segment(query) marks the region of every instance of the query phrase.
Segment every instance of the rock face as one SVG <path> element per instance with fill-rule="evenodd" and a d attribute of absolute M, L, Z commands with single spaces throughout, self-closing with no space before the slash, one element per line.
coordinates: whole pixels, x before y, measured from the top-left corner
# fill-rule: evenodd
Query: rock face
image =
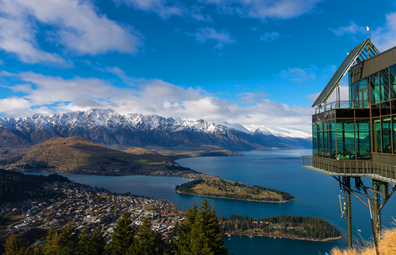
<path fill-rule="evenodd" d="M 132 114 L 122 115 L 110 109 L 92 109 L 87 111 L 80 111 L 43 116 L 38 114 L 24 118 L 0 118 L 0 148 L 26 148 L 43 142 L 53 137 L 59 137 L 63 138 L 77 136 L 113 148 L 145 147 L 149 146 L 195 148 L 221 148 L 233 150 L 240 149 L 297 148 L 310 148 L 312 143 L 310 136 L 300 137 L 289 137 L 278 132 L 274 134 L 264 127 L 259 127 L 252 131 L 241 128 L 236 129 L 227 125 L 217 124 L 203 120 L 194 120 L 166 118 L 155 115 L 144 116 L 140 114 Z"/>

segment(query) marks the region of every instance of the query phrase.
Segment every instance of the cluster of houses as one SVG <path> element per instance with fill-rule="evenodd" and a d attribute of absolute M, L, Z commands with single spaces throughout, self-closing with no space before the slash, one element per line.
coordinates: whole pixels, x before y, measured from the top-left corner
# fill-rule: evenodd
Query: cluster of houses
<path fill-rule="evenodd" d="M 21 216 L 22 220 L 10 226 L 10 231 L 26 231 L 31 228 L 42 228 L 47 229 L 51 227 L 61 228 L 70 223 L 78 230 L 85 228 L 90 229 L 101 227 L 109 242 L 118 220 L 125 210 L 130 214 L 134 227 L 141 225 L 145 216 L 152 221 L 152 229 L 161 233 L 163 239 L 167 239 L 173 234 L 173 230 L 176 224 L 180 224 L 184 219 L 185 213 L 177 209 L 171 201 L 142 197 L 131 195 L 121 195 L 110 192 L 106 190 L 72 182 L 68 183 L 59 182 L 55 182 L 50 184 L 45 184 L 44 189 L 50 189 L 57 190 L 63 193 L 63 197 L 59 197 L 56 199 L 49 199 L 45 201 L 36 201 L 28 200 L 18 204 L 5 204 L 0 210 L 0 216 L 6 216 L 12 214 Z"/>

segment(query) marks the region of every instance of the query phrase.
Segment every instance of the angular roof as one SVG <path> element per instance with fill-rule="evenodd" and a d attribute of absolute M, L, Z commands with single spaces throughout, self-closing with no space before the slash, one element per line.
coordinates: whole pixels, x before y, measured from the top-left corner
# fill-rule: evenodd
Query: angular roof
<path fill-rule="evenodd" d="M 326 86 L 315 101 L 312 106 L 313 107 L 322 103 L 326 101 L 340 82 L 346 73 L 350 68 L 353 64 L 356 61 L 360 62 L 365 60 L 380 53 L 373 44 L 370 39 L 367 39 L 361 43 L 351 50 L 346 57 Z M 368 44 L 369 46 L 370 56 L 366 55 L 364 50 Z"/>

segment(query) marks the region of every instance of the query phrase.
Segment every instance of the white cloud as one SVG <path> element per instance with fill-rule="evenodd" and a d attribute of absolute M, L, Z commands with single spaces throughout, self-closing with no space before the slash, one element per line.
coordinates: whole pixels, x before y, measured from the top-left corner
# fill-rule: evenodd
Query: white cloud
<path fill-rule="evenodd" d="M 348 26 L 340 27 L 336 29 L 329 29 L 337 36 L 341 36 L 345 34 L 353 35 L 355 34 L 362 33 L 360 34 L 367 33 L 367 32 L 365 27 L 357 25 L 357 24 L 352 21 L 350 21 Z"/>
<path fill-rule="evenodd" d="M 315 79 L 316 78 L 316 74 L 317 68 L 314 66 L 310 66 L 312 67 L 304 68 L 296 68 L 298 67 L 289 68 L 280 72 L 280 77 L 285 79 L 289 79 L 293 81 L 300 82 L 302 82 Z"/>
<path fill-rule="evenodd" d="M 197 0 L 202 5 L 193 4 L 188 5 L 189 1 L 183 0 L 112 0 L 118 5 L 124 4 L 138 10 L 156 14 L 163 19 L 167 19 L 173 16 L 178 16 L 192 19 L 198 21 L 212 22 L 211 16 L 203 13 L 203 9 L 208 6 L 214 6 L 219 14 L 231 15 L 235 14 L 243 18 L 257 18 L 264 22 L 268 19 L 290 19 L 313 11 L 320 0 Z"/>
<path fill-rule="evenodd" d="M 222 49 L 224 45 L 232 44 L 236 43 L 236 39 L 232 37 L 230 33 L 226 30 L 222 30 L 219 32 L 212 28 L 206 27 L 202 28 L 198 28 L 196 33 L 184 33 L 189 36 L 195 37 L 195 40 L 201 44 L 205 43 L 206 41 L 211 40 L 217 41 L 217 43 L 214 47 L 218 49 Z"/>
<path fill-rule="evenodd" d="M 240 97 L 238 101 L 243 104 L 253 104 L 258 102 L 262 99 L 269 96 L 267 93 L 263 92 L 255 92 L 257 93 L 250 92 L 246 92 L 244 93 L 238 94 L 239 98 Z"/>
<path fill-rule="evenodd" d="M 217 12 L 221 14 L 233 15 L 235 14 L 241 17 L 248 18 L 256 18 L 262 21 L 266 21 L 268 19 L 291 19 L 310 12 L 315 9 L 317 3 L 322 1 L 320 0 L 199 0 L 201 3 L 206 4 L 213 5 L 217 8 Z"/>
<path fill-rule="evenodd" d="M 136 87 L 119 88 L 106 81 L 94 78 L 86 78 L 76 77 L 67 79 L 28 72 L 11 74 L 3 73 L 3 76 L 10 76 L 14 79 L 19 79 L 19 85 L 12 87 L 14 91 L 22 94 L 24 96 L 1 99 L 0 110 L 5 116 L 16 116 L 20 117 L 31 115 L 35 112 L 45 113 L 84 110 L 94 107 L 106 108 L 110 107 L 122 114 L 132 113 L 151 114 L 156 114 L 167 117 L 181 117 L 191 119 L 204 119 L 221 123 L 225 121 L 247 125 L 253 124 L 271 127 L 280 127 L 310 131 L 310 119 L 313 109 L 296 106 L 290 106 L 269 100 L 265 92 L 253 93 L 244 93 L 239 95 L 242 106 L 235 102 L 222 99 L 200 88 L 183 87 L 174 85 L 161 80 L 155 79 L 146 80 L 137 78 Z"/>
<path fill-rule="evenodd" d="M 396 12 L 393 12 L 386 14 L 386 20 L 385 25 L 376 29 L 371 32 L 372 36 L 372 40 L 376 46 L 379 50 L 383 51 L 396 46 L 396 36 L 395 38 L 396 30 Z"/>
<path fill-rule="evenodd" d="M 23 98 L 15 97 L 9 97 L 11 98 L 0 99 L 0 108 L 2 112 L 8 112 L 14 110 L 23 110 L 27 108 L 30 108 L 32 105 L 29 101 Z"/>
<path fill-rule="evenodd" d="M 353 41 L 357 41 L 356 36 L 357 35 L 362 35 L 367 34 L 368 37 L 368 31 L 367 33 L 366 27 L 357 25 L 357 24 L 352 21 L 350 21 L 348 26 L 340 27 L 336 29 L 330 29 L 335 35 L 339 37 L 344 35 L 348 35 Z"/>
<path fill-rule="evenodd" d="M 0 48 L 7 52 L 14 54 L 22 61 L 28 63 L 40 63 L 69 64 L 59 54 L 47 52 L 41 48 L 37 39 L 38 32 L 46 37 L 45 43 L 52 43 L 59 46 L 67 52 L 79 55 L 89 55 L 104 54 L 110 51 L 132 54 L 138 52 L 143 46 L 143 36 L 137 31 L 132 28 L 108 19 L 105 15 L 98 13 L 96 7 L 87 1 L 66 0 L 0 0 Z M 40 25 L 44 25 L 46 32 L 40 31 Z"/>
<path fill-rule="evenodd" d="M 326 78 L 330 79 L 334 73 L 336 71 L 337 67 L 333 65 L 329 65 L 324 68 L 318 68 L 317 66 L 311 65 L 310 67 L 302 68 L 298 67 L 294 67 L 283 70 L 278 74 L 278 77 L 285 79 L 289 79 L 293 81 L 300 82 L 304 82 L 310 80 L 314 80 L 318 77 L 323 78 L 321 79 Z"/>
<path fill-rule="evenodd" d="M 260 40 L 263 41 L 272 41 L 281 36 L 282 35 L 277 32 L 269 32 L 271 33 L 266 33 L 260 37 Z"/>
<path fill-rule="evenodd" d="M 167 19 L 173 16 L 189 17 L 190 18 L 197 21 L 201 21 L 212 22 L 211 16 L 202 14 L 203 7 L 198 5 L 194 4 L 190 6 L 186 6 L 186 4 L 179 1 L 159 0 L 112 0 L 118 5 L 124 4 L 133 8 L 139 10 L 152 13 L 156 13 L 159 17 L 163 19 Z"/>
<path fill-rule="evenodd" d="M 315 101 L 320 94 L 319 91 L 318 93 L 310 94 L 306 96 L 306 98 L 312 101 Z"/>

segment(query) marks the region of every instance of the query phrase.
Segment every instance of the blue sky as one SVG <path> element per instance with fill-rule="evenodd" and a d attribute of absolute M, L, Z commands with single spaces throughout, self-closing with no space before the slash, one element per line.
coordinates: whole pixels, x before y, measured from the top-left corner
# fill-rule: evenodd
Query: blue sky
<path fill-rule="evenodd" d="M 169 117 L 211 120 L 217 122 L 239 123 L 251 127 L 263 125 L 271 128 L 280 127 L 310 132 L 310 116 L 313 112 L 311 105 L 316 96 L 324 87 L 348 52 L 368 36 L 366 26 L 371 27 L 373 43 L 382 51 L 396 45 L 396 1 L 384 1 L 374 4 L 370 1 L 288 0 L 200 0 L 196 1 L 140 0 L 98 0 L 94 1 L 60 0 L 0 0 L 0 117 L 26 117 L 36 113 L 45 114 L 89 109 L 93 107 L 110 108 L 123 114 L 129 113 L 154 114 Z"/>

